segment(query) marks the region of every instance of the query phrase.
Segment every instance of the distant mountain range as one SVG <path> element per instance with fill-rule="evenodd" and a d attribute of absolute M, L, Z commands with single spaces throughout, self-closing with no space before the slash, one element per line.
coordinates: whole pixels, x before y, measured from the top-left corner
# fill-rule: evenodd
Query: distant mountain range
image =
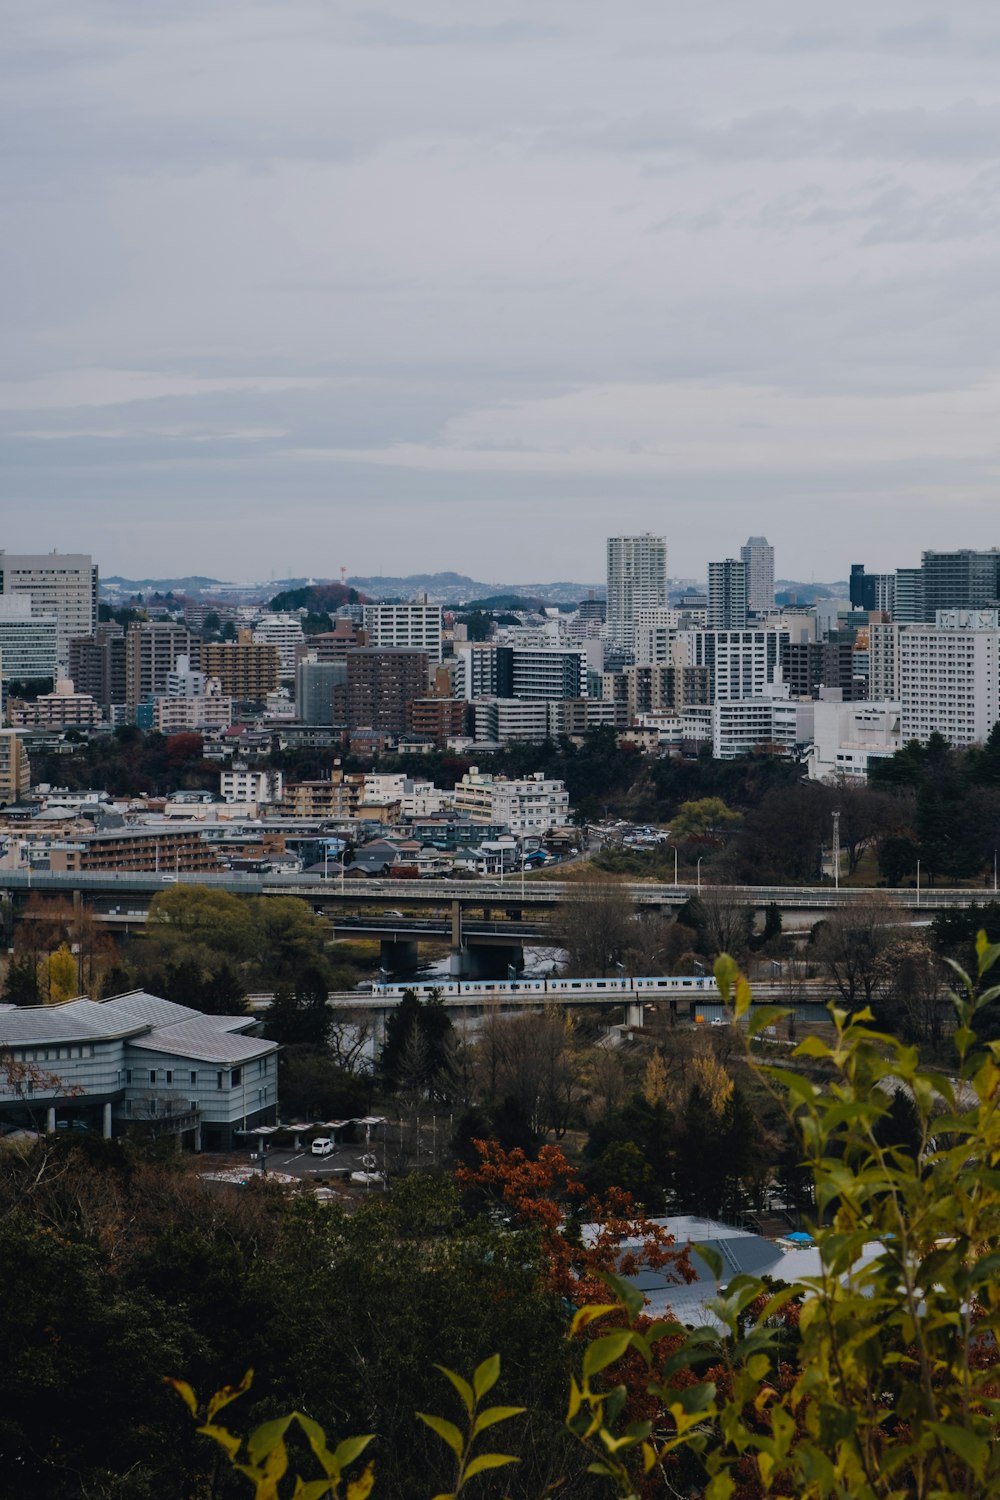
<path fill-rule="evenodd" d="M 592 592 L 598 597 L 604 597 L 606 590 L 603 584 L 564 581 L 540 582 L 481 581 L 452 571 L 430 574 L 410 575 L 403 577 L 379 576 L 366 577 L 352 576 L 348 581 L 352 586 L 374 598 L 400 597 L 406 599 L 417 593 L 426 593 L 431 601 L 449 605 L 502 595 L 515 595 L 523 598 L 542 599 L 552 604 L 576 603 L 586 598 Z"/>
<path fill-rule="evenodd" d="M 604 583 L 483 581 L 454 572 L 445 572 L 399 576 L 351 576 L 347 585 L 373 600 L 408 599 L 425 592 L 431 601 L 449 606 L 500 596 L 513 596 L 560 605 L 576 603 L 592 595 L 604 599 L 606 592 Z M 129 579 L 117 575 L 101 579 L 102 587 L 117 594 L 172 592 L 193 597 L 213 594 L 220 586 L 228 593 L 238 589 L 251 601 L 266 601 L 281 593 L 316 585 L 340 584 L 341 580 L 302 577 L 237 585 L 199 574 L 185 577 Z M 792 599 L 806 606 L 820 599 L 849 597 L 848 581 L 823 582 L 780 579 L 774 584 L 779 603 L 787 603 Z"/>
<path fill-rule="evenodd" d="M 432 602 L 451 605 L 498 595 L 516 595 L 524 598 L 541 599 L 554 605 L 579 602 L 592 592 L 600 598 L 605 594 L 604 585 L 563 581 L 539 583 L 484 582 L 453 572 L 403 576 L 350 577 L 347 585 L 372 599 L 398 598 L 408 600 L 418 594 L 426 593 Z M 273 580 L 256 584 L 236 585 L 205 576 L 157 579 L 153 578 L 129 579 L 115 575 L 101 579 L 101 587 L 117 594 L 173 592 L 190 596 L 210 595 L 221 586 L 229 593 L 236 588 L 244 589 L 248 598 L 266 599 L 311 585 L 340 584 L 340 579 L 300 578 Z"/>

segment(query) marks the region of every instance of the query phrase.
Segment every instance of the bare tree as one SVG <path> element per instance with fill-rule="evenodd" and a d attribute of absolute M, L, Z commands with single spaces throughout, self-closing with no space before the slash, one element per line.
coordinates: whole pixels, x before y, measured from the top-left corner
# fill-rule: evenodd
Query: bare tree
<path fill-rule="evenodd" d="M 873 891 L 861 902 L 835 908 L 819 928 L 816 944 L 817 955 L 846 1005 L 851 1011 L 874 1003 L 891 989 L 893 978 L 891 951 L 898 937 L 899 911 L 885 894 Z"/>
<path fill-rule="evenodd" d="M 561 905 L 558 920 L 563 930 L 570 974 L 589 977 L 605 977 L 624 959 L 633 937 L 634 904 L 624 886 L 611 883 L 591 884 L 581 883 L 577 891 Z"/>
<path fill-rule="evenodd" d="M 714 957 L 725 952 L 738 960 L 747 954 L 753 924 L 753 913 L 751 908 L 720 887 L 703 886 L 696 902 L 696 912 L 702 939 L 710 955 Z"/>

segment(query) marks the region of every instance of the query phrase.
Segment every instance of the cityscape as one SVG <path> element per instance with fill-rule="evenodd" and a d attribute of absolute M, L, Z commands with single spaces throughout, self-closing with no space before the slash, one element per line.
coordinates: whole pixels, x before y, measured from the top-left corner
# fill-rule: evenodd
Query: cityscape
<path fill-rule="evenodd" d="M 983 1500 L 1000 1495 L 1000 572 L 996 459 L 1000 28 L 982 0 L 918 14 L 898 0 L 811 14 L 786 0 L 704 7 L 394 0 L 391 9 L 255 0 L 155 6 L 14 2 L 2 31 L 5 334 L 0 363 L 0 1474 L 27 1500 Z"/>

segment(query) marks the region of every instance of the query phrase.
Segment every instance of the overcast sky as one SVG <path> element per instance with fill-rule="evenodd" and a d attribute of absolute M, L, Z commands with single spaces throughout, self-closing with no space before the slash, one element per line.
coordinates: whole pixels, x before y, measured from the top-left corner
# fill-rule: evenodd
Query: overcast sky
<path fill-rule="evenodd" d="M 917 563 L 921 547 L 1000 544 L 997 461 L 1000 424 L 1000 7 L 992 0 L 919 10 L 917 0 L 713 0 L 699 7 L 680 0 L 387 0 L 387 9 L 308 0 L 0 0 L 4 212 L 0 229 L 0 430 L 4 465 L 1 541 L 9 550 L 91 550 L 107 575 L 203 572 L 234 579 L 457 569 L 489 581 L 602 578 L 607 534 L 651 528 L 668 536 L 671 573 L 693 577 L 757 532 L 770 536 L 780 577 L 842 578 L 852 560 L 880 569 Z"/>

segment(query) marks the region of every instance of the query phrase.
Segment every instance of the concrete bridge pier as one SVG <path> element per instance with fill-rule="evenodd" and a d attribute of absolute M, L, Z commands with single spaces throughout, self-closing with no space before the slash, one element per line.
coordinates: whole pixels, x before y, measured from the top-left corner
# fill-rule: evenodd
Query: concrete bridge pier
<path fill-rule="evenodd" d="M 516 943 L 508 945 L 478 944 L 470 942 L 453 952 L 450 959 L 450 972 L 453 977 L 472 980 L 485 979 L 507 979 L 511 966 L 520 974 L 524 966 L 524 947 Z"/>
<path fill-rule="evenodd" d="M 644 1007 L 641 1001 L 633 1000 L 628 1002 L 626 1009 L 626 1023 L 629 1028 L 641 1029 L 644 1023 L 643 1018 Z"/>
<path fill-rule="evenodd" d="M 393 938 L 380 940 L 380 967 L 388 973 L 405 975 L 414 973 L 418 966 L 418 946 L 415 940 Z"/>

